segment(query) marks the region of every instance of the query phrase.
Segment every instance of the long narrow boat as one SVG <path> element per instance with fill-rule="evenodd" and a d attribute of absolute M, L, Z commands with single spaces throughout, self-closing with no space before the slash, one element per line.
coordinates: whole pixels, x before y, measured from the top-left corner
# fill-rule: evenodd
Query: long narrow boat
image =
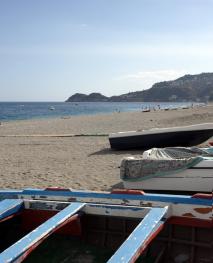
<path fill-rule="evenodd" d="M 72 261 L 73 255 L 77 256 L 75 244 L 80 240 L 85 244 L 89 242 L 96 246 L 96 253 L 102 247 L 108 248 L 111 252 L 107 259 L 98 262 L 120 263 L 135 262 L 139 258 L 144 262 L 174 262 L 213 263 L 213 241 L 212 194 L 197 194 L 193 196 L 179 195 L 169 195 L 145 193 L 141 191 L 117 190 L 111 193 L 103 192 L 74 191 L 68 189 L 48 188 L 46 189 L 0 190 L 0 228 L 1 240 L 0 262 L 23 262 L 26 258 L 28 262 L 58 262 L 53 258 L 57 249 L 61 257 L 60 262 L 84 262 L 89 253 L 86 248 L 82 250 L 81 261 Z M 45 261 L 45 256 L 48 248 L 47 244 L 49 239 L 65 234 L 74 238 L 74 244 L 68 248 L 70 253 L 74 250 L 71 258 L 63 253 L 59 241 L 51 253 L 51 257 Z M 3 244 L 12 231 L 13 241 Z M 40 259 L 33 260 L 39 253 Z"/>
<path fill-rule="evenodd" d="M 206 123 L 200 124 L 195 125 L 178 127 L 164 128 L 159 128 L 147 130 L 139 131 L 133 131 L 113 133 L 109 134 L 109 141 L 112 149 L 120 150 L 133 149 L 149 149 L 155 147 L 170 147 L 181 146 L 188 147 L 198 145 L 206 141 L 213 136 L 213 123 Z"/>

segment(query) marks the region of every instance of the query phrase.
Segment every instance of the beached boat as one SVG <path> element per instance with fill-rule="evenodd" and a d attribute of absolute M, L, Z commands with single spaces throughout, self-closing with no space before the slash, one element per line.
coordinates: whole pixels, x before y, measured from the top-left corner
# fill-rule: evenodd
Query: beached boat
<path fill-rule="evenodd" d="M 0 232 L 1 236 L 0 251 L 0 262 L 21 262 L 27 258 L 28 262 L 82 262 L 87 259 L 87 262 L 95 262 L 93 258 L 88 261 L 89 252 L 85 246 L 86 243 L 92 243 L 96 247 L 95 251 L 97 254 L 101 247 L 108 248 L 109 253 L 106 258 L 96 262 L 122 263 L 133 262 L 140 258 L 142 262 L 166 263 L 173 262 L 213 263 L 213 248 L 212 194 L 197 194 L 193 196 L 153 194 L 138 191 L 118 190 L 111 193 L 105 192 L 98 192 L 76 191 L 65 189 L 50 188 L 43 190 L 37 189 L 15 190 L 0 190 Z M 80 255 L 76 253 L 76 243 L 83 242 Z M 65 254 L 61 244 L 69 243 Z M 66 235 L 65 243 L 56 237 Z M 68 236 L 72 236 L 74 242 L 70 244 Z M 56 246 L 52 246 L 54 238 L 56 239 Z M 55 253 L 61 258 L 56 261 Z M 71 261 L 78 256 L 78 261 Z M 12 241 L 8 238 L 12 233 Z M 51 253 L 46 253 L 49 248 Z"/>
<path fill-rule="evenodd" d="M 148 109 L 142 109 L 142 112 L 147 113 L 145 112 L 150 112 L 151 111 L 149 107 Z"/>
<path fill-rule="evenodd" d="M 141 158 L 129 157 L 123 159 L 120 170 L 123 183 L 125 188 L 130 189 L 141 189 L 151 191 L 162 191 L 166 192 L 169 191 L 178 192 L 176 191 L 185 192 L 200 192 L 198 191 L 209 193 L 213 191 L 213 148 L 198 148 L 194 147 L 190 148 L 177 147 L 173 148 L 164 148 L 162 149 L 154 148 L 144 152 Z"/>
<path fill-rule="evenodd" d="M 164 128 L 157 128 L 148 130 L 111 133 L 109 136 L 109 141 L 112 149 L 122 150 L 131 149 L 149 149 L 155 147 L 170 147 L 181 146 L 188 147 L 198 145 L 204 142 L 213 136 L 213 123 L 206 123 L 200 124 L 195 125 L 178 127 Z"/>

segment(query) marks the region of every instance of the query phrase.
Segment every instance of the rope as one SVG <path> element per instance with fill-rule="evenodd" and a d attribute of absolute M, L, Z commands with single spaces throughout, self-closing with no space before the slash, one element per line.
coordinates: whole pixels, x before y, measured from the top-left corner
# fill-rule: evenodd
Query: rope
<path fill-rule="evenodd" d="M 36 134 L 28 135 L 22 134 L 20 135 L 0 135 L 0 137 L 105 137 L 110 135 L 108 134 L 43 134 L 45 135 L 41 134 Z"/>

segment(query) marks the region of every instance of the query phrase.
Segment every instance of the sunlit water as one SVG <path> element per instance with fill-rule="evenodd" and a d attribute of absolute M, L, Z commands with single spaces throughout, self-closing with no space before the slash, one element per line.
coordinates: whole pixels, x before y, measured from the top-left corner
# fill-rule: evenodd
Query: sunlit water
<path fill-rule="evenodd" d="M 80 102 L 76 103 L 54 102 L 0 102 L 0 121 L 22 120 L 31 119 L 62 117 L 73 115 L 90 115 L 117 112 L 140 111 L 144 109 L 154 109 L 162 108 L 160 109 L 183 107 L 193 105 L 190 103 L 156 103 L 120 102 Z"/>

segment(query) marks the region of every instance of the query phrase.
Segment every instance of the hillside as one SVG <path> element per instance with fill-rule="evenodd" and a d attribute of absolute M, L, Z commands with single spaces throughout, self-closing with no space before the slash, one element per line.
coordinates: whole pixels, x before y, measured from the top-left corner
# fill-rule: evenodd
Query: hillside
<path fill-rule="evenodd" d="M 132 92 L 118 96 L 106 97 L 99 93 L 92 93 L 88 95 L 76 93 L 67 100 L 67 102 L 77 102 L 90 101 L 92 102 L 97 101 L 104 102 L 108 101 L 113 102 L 138 102 L 136 101 L 147 102 L 153 101 L 157 102 L 164 101 L 164 102 L 169 101 L 213 101 L 213 73 L 203 73 L 196 75 L 186 75 L 175 80 L 171 81 L 167 81 L 155 83 L 150 89 L 140 91 Z"/>

